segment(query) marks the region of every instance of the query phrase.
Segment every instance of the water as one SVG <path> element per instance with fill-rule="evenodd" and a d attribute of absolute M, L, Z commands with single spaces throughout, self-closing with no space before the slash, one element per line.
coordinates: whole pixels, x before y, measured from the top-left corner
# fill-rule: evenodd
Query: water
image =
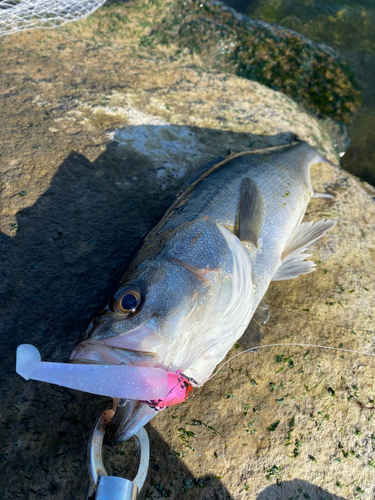
<path fill-rule="evenodd" d="M 351 173 L 375 185 L 375 27 L 375 0 L 347 0 L 341 1 L 331 0 L 224 0 L 227 5 L 253 18 L 275 23 L 298 32 L 319 43 L 325 43 L 338 51 L 355 71 L 362 90 L 362 105 L 354 117 L 351 129 L 351 142 L 341 162 L 342 166 Z"/>

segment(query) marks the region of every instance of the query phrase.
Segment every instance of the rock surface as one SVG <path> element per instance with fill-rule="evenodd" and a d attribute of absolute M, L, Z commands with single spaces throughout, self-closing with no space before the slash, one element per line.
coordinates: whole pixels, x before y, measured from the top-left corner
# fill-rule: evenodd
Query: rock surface
<path fill-rule="evenodd" d="M 23 342 L 38 346 L 45 361 L 65 360 L 95 310 L 107 298 L 124 269 L 127 258 L 144 233 L 152 228 L 172 202 L 179 186 L 204 163 L 231 150 L 245 150 L 289 143 L 294 132 L 337 162 L 335 143 L 326 124 L 308 115 L 290 99 L 259 84 L 207 69 L 196 55 L 171 56 L 166 48 L 140 49 L 138 41 L 146 15 L 130 5 L 111 9 L 111 19 L 132 14 L 126 31 L 108 31 L 105 8 L 87 20 L 56 31 L 31 31 L 0 40 L 2 113 L 1 156 L 0 310 L 1 320 L 1 498 L 84 498 L 87 481 L 86 446 L 92 426 L 109 400 L 22 379 L 14 373 L 16 347 Z M 375 393 L 372 358 L 346 352 L 327 351 L 310 347 L 282 346 L 265 348 L 256 354 L 247 353 L 231 361 L 184 405 L 163 411 L 147 427 L 151 442 L 150 470 L 140 498 L 264 499 L 373 499 L 375 476 L 375 433 L 373 421 Z M 338 220 L 337 227 L 312 249 L 317 272 L 294 281 L 273 283 L 267 295 L 272 317 L 263 334 L 263 344 L 288 342 L 325 345 L 374 353 L 373 289 L 375 191 L 338 167 L 321 164 L 312 171 L 315 190 L 335 194 L 334 202 L 314 198 L 309 206 L 306 221 L 328 217 Z M 132 476 L 134 443 L 126 443 L 106 451 L 108 469 L 114 474 Z M 240 341 L 228 356 L 238 354 L 246 344 Z"/>
<path fill-rule="evenodd" d="M 259 82 L 275 90 L 281 91 L 306 107 L 314 113 L 342 124 L 350 122 L 353 112 L 358 108 L 360 101 L 359 85 L 353 72 L 342 58 L 331 48 L 324 44 L 317 44 L 297 32 L 255 19 L 251 19 L 225 6 L 220 1 L 182 0 L 161 1 L 158 6 L 163 8 L 160 18 L 156 15 L 150 33 L 145 33 L 141 40 L 142 46 L 151 46 L 158 42 L 165 45 L 175 44 L 180 48 L 199 55 L 207 65 Z"/>

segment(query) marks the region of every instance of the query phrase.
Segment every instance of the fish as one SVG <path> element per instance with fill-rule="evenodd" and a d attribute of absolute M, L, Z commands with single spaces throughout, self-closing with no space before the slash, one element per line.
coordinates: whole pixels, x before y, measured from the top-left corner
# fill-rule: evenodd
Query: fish
<path fill-rule="evenodd" d="M 116 291 L 104 309 L 93 318 L 80 343 L 71 351 L 70 362 L 79 363 L 123 364 L 133 366 L 160 367 L 170 372 L 180 372 L 200 386 L 204 384 L 233 345 L 247 331 L 260 340 L 260 326 L 269 320 L 269 310 L 263 298 L 271 282 L 292 279 L 313 271 L 315 266 L 306 250 L 336 224 L 334 220 L 321 220 L 316 223 L 302 221 L 310 199 L 314 194 L 310 176 L 311 165 L 322 162 L 332 163 L 305 141 L 295 140 L 288 145 L 253 151 L 246 151 L 217 158 L 206 165 L 181 187 L 173 204 L 147 236 L 127 268 Z M 115 415 L 107 431 L 107 441 L 112 444 L 127 440 L 158 413 L 157 408 L 144 401 L 116 400 Z"/>

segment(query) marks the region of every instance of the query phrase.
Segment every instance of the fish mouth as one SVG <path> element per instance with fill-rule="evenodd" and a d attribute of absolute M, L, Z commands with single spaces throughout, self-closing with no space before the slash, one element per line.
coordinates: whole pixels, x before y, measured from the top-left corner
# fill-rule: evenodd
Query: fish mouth
<path fill-rule="evenodd" d="M 128 347 L 139 346 L 140 348 L 157 345 L 159 336 L 149 328 L 143 327 L 123 335 L 106 339 L 99 339 L 91 338 L 80 343 L 72 350 L 68 362 L 76 364 L 117 365 L 123 364 L 127 366 L 150 367 L 157 365 L 159 357 L 156 353 L 143 350 L 132 349 Z M 105 440 L 107 444 L 113 445 L 129 439 L 157 414 L 156 410 L 145 402 L 137 400 L 114 400 L 115 408 L 115 414 L 112 421 L 107 429 Z M 147 341 L 147 334 L 150 338 Z"/>
<path fill-rule="evenodd" d="M 111 364 L 123 364 L 144 367 L 154 366 L 158 360 L 158 355 L 152 351 L 160 344 L 160 337 L 157 331 L 150 325 L 144 324 L 132 330 L 116 336 L 104 338 L 95 338 L 95 334 L 98 335 L 101 333 L 100 329 L 93 328 L 90 332 L 91 337 L 75 346 L 71 353 L 69 358 L 71 363 Z"/>
<path fill-rule="evenodd" d="M 76 346 L 71 353 L 69 363 L 86 364 L 106 365 L 110 364 L 145 367 L 154 366 L 158 360 L 158 355 L 154 353 L 138 351 L 109 346 L 94 340 L 89 340 L 81 343 Z M 149 406 L 147 402 L 136 400 L 114 400 L 115 407 L 115 413 L 112 421 L 106 430 L 105 440 L 107 444 L 112 445 L 125 441 L 132 437 L 136 432 L 148 422 L 157 414 L 157 410 Z"/>
<path fill-rule="evenodd" d="M 106 345 L 102 341 L 92 340 L 84 341 L 77 345 L 72 351 L 69 358 L 69 363 L 94 364 L 111 364 L 118 365 L 123 364 L 127 366 L 152 367 L 158 362 L 158 354 L 151 352 L 134 350 Z"/>

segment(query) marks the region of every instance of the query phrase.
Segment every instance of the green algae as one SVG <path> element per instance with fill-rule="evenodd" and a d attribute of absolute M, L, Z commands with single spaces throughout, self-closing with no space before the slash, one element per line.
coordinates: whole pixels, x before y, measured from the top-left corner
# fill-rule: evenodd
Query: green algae
<path fill-rule="evenodd" d="M 219 435 L 223 438 L 223 434 L 219 431 L 217 430 L 213 427 L 201 420 L 197 419 L 192 419 L 190 425 L 197 426 L 202 426 L 207 429 L 212 431 L 215 435 Z"/>
<path fill-rule="evenodd" d="M 271 0 L 261 1 L 257 0 L 248 4 L 247 14 L 253 17 L 260 18 L 269 22 L 274 22 L 293 30 L 297 31 L 314 40 L 327 43 L 332 46 L 347 50 L 356 49 L 369 54 L 375 54 L 375 7 L 372 1 L 366 0 L 347 0 L 343 2 L 335 0 L 324 2 L 317 0 L 294 0 L 292 6 L 289 0 L 276 1 Z"/>
<path fill-rule="evenodd" d="M 249 410 L 251 406 L 250 404 L 244 404 L 243 406 L 244 416 L 247 416 Z"/>
<path fill-rule="evenodd" d="M 179 438 L 183 441 L 187 443 L 189 442 L 189 438 L 196 438 L 196 436 L 193 431 L 189 431 L 181 427 L 177 429 L 179 430 L 180 434 Z"/>
<path fill-rule="evenodd" d="M 273 383 L 275 382 L 270 382 L 268 387 L 271 392 L 275 391 L 278 387 L 277 384 Z"/>
<path fill-rule="evenodd" d="M 286 437 L 285 442 L 285 446 L 289 446 L 291 443 L 291 436 L 294 429 L 295 423 L 295 415 L 294 415 L 289 422 L 289 430 Z"/>
<path fill-rule="evenodd" d="M 174 0 L 165 4 L 164 18 L 152 28 L 149 34 L 142 37 L 140 46 L 149 47 L 159 43 L 168 46 L 175 44 L 182 50 L 187 50 L 192 54 L 199 54 L 203 61 L 215 69 L 232 73 L 261 83 L 275 90 L 282 92 L 320 117 L 330 118 L 337 122 L 347 123 L 360 104 L 360 95 L 359 86 L 354 74 L 345 61 L 326 45 L 314 43 L 302 35 L 281 27 L 252 19 L 240 14 L 218 2 L 202 2 L 195 0 Z"/>
<path fill-rule="evenodd" d="M 266 478 L 269 482 L 271 479 L 272 478 L 276 478 L 276 482 L 279 486 L 281 483 L 281 478 L 283 467 L 283 465 L 282 464 L 278 465 L 280 466 L 274 465 L 269 469 L 267 471 Z"/>
<path fill-rule="evenodd" d="M 295 446 L 293 450 L 292 455 L 290 455 L 290 458 L 297 458 L 300 454 L 302 444 L 302 440 L 298 440 L 298 438 L 295 442 Z"/>
<path fill-rule="evenodd" d="M 280 420 L 278 420 L 276 421 L 267 428 L 269 432 L 274 432 L 278 426 L 280 422 Z"/>
<path fill-rule="evenodd" d="M 331 397 L 334 397 L 335 396 L 335 392 L 333 388 L 329 387 L 328 386 L 327 390 Z"/>

